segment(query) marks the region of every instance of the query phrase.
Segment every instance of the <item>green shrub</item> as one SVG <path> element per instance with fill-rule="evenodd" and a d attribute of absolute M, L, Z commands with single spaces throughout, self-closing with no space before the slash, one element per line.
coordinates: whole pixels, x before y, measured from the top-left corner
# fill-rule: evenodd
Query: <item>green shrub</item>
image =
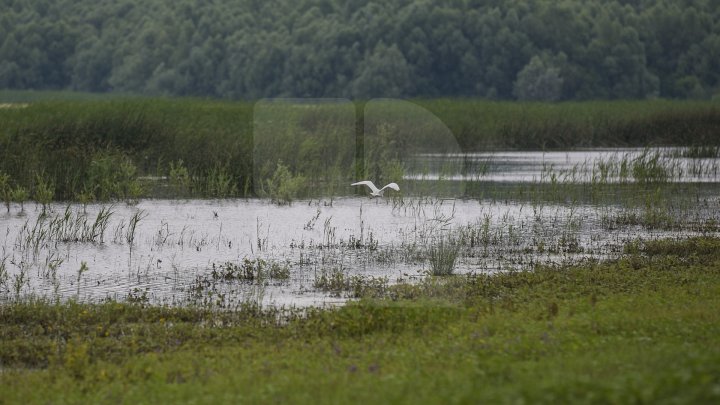
<path fill-rule="evenodd" d="M 36 183 L 34 193 L 34 200 L 42 205 L 44 211 L 47 206 L 53 200 L 55 192 L 54 189 L 54 185 L 51 181 L 46 181 L 39 173 L 36 177 Z"/>
<path fill-rule="evenodd" d="M 84 188 L 86 196 L 93 195 L 95 199 L 103 201 L 114 199 L 135 199 L 139 197 L 142 191 L 137 179 L 137 171 L 136 167 L 128 157 L 120 153 L 114 152 L 102 152 L 93 156 L 88 171 L 87 178 L 87 182 Z"/>
<path fill-rule="evenodd" d="M 293 175 L 288 168 L 280 161 L 272 177 L 267 183 L 266 193 L 276 204 L 290 204 L 294 199 L 298 197 L 307 186 L 307 182 L 305 177 L 300 175 Z"/>
<path fill-rule="evenodd" d="M 29 199 L 29 193 L 27 189 L 19 185 L 12 190 L 11 195 L 11 201 L 21 204 L 21 210 L 24 210 L 24 202 Z"/>
<path fill-rule="evenodd" d="M 170 162 L 169 173 L 169 178 L 170 184 L 174 192 L 181 195 L 186 195 L 190 193 L 191 179 L 189 172 L 182 159 L 180 159 L 176 162 Z"/>
<path fill-rule="evenodd" d="M 230 171 L 227 166 L 216 164 L 208 173 L 205 179 L 206 181 L 206 197 L 225 198 L 237 195 L 238 193 L 238 188 Z"/>

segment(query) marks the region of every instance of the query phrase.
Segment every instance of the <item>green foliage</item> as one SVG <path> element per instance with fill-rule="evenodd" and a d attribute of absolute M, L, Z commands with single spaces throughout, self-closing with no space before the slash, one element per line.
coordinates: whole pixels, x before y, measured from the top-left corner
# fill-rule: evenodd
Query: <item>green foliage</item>
<path fill-rule="evenodd" d="M 175 192 L 181 195 L 186 195 L 189 193 L 191 184 L 191 178 L 188 169 L 185 167 L 182 159 L 180 159 L 176 162 L 170 162 L 169 173 L 170 185 L 174 188 Z"/>
<path fill-rule="evenodd" d="M 12 200 L 12 189 L 10 183 L 10 179 L 11 179 L 10 175 L 4 172 L 0 171 L 0 199 L 2 199 L 5 204 L 8 211 L 10 210 L 10 203 Z"/>
<path fill-rule="evenodd" d="M 351 95 L 355 98 L 366 99 L 377 97 L 399 98 L 405 95 L 413 93 L 413 78 L 411 69 L 402 53 L 395 44 L 387 48 L 384 43 L 379 42 L 372 53 L 368 55 L 359 67 L 356 79 L 352 83 L 352 91 Z"/>
<path fill-rule="evenodd" d="M 433 245 L 428 248 L 428 253 L 430 268 L 429 274 L 436 276 L 448 276 L 453 274 L 459 250 L 459 246 L 456 241 L 446 237 L 440 237 Z"/>
<path fill-rule="evenodd" d="M 227 168 L 218 164 L 217 164 L 211 168 L 206 177 L 206 195 L 211 197 L 224 198 L 237 195 L 238 191 L 237 186 L 234 182 L 232 176 Z"/>
<path fill-rule="evenodd" d="M 54 185 L 51 183 L 46 181 L 39 173 L 36 177 L 36 183 L 34 193 L 34 199 L 39 203 L 45 208 L 49 203 L 53 201 L 54 195 Z"/>
<path fill-rule="evenodd" d="M 122 0 L 109 3 L 63 0 L 48 5 L 41 0 L 7 2 L 0 12 L 0 89 L 70 89 L 89 92 L 117 91 L 157 95 L 187 95 L 252 99 L 281 96 L 308 97 L 409 97 L 470 96 L 511 100 L 515 94 L 526 96 L 529 84 L 520 79 L 536 54 L 553 55 L 554 65 L 540 82 L 551 83 L 553 98 L 559 78 L 563 78 L 560 99 L 669 97 L 709 98 L 720 88 L 720 53 L 719 9 L 714 1 L 692 0 L 681 2 L 646 0 L 552 0 L 385 2 L 377 0 L 342 1 L 290 0 L 261 4 L 253 0 L 211 3 L 198 8 L 193 0 Z"/>
<path fill-rule="evenodd" d="M 646 151 L 643 154 L 634 159 L 632 166 L 632 175 L 635 180 L 641 183 L 650 183 L 667 182 L 671 177 L 671 171 L 672 169 L 663 164 L 661 155 L 656 152 L 654 153 Z"/>
<path fill-rule="evenodd" d="M 323 268 L 314 275 L 313 287 L 320 291 L 327 292 L 336 297 L 365 298 L 383 297 L 387 295 L 389 289 L 387 277 L 366 277 L 358 275 L 349 275 L 341 267 Z"/>
<path fill-rule="evenodd" d="M 519 100 L 528 101 L 554 101 L 559 99 L 561 95 L 563 80 L 560 76 L 560 70 L 546 63 L 538 56 L 534 56 L 526 66 L 519 72 L 514 85 L 514 94 Z"/>
<path fill-rule="evenodd" d="M 21 209 L 24 209 L 24 203 L 28 200 L 30 195 L 27 189 L 23 186 L 17 185 L 11 192 L 10 197 L 11 201 L 21 204 Z"/>
<path fill-rule="evenodd" d="M 500 149 L 541 149 L 608 146 L 699 145 L 686 153 L 707 156 L 715 153 L 719 143 L 720 111 L 713 102 L 656 100 L 642 101 L 538 103 L 496 102 L 469 99 L 455 100 L 447 99 L 419 100 L 407 104 L 433 118 L 434 122 L 424 121 L 412 109 L 381 103 L 366 112 L 363 104 L 271 106 L 261 121 L 269 123 L 255 134 L 252 103 L 183 99 L 134 99 L 93 101 L 39 101 L 22 108 L 0 109 L 0 171 L 8 176 L 0 184 L 0 197 L 9 203 L 12 190 L 19 186 L 35 195 L 39 172 L 45 185 L 53 185 L 55 199 L 88 202 L 94 200 L 135 199 L 141 196 L 224 197 L 266 195 L 283 204 L 301 197 L 350 193 L 350 182 L 363 176 L 379 183 L 397 182 L 414 169 L 411 159 L 419 144 L 443 154 L 451 143 L 466 152 Z M 356 123 L 364 118 L 363 149 L 357 147 Z M 652 161 L 638 162 L 637 176 L 646 177 L 640 170 Z M 628 161 L 627 178 L 633 175 L 633 163 Z M 448 135 L 444 138 L 436 136 L 441 129 Z"/>
<path fill-rule="evenodd" d="M 214 263 L 210 276 L 213 280 L 225 280 L 223 281 L 236 280 L 263 283 L 269 280 L 287 280 L 290 276 L 290 270 L 288 264 L 281 264 L 277 262 L 268 262 L 262 259 L 252 259 L 244 258 L 242 262 L 238 264 L 230 262 L 216 266 Z"/>
<path fill-rule="evenodd" d="M 271 178 L 268 180 L 265 191 L 272 201 L 278 204 L 289 204 L 304 192 L 307 186 L 307 182 L 304 176 L 297 175 L 293 175 L 288 168 L 282 162 L 278 162 L 277 167 Z"/>
<path fill-rule="evenodd" d="M 128 157 L 122 154 L 107 152 L 100 152 L 92 157 L 89 166 L 85 188 L 92 195 L 97 199 L 103 201 L 113 199 L 137 199 L 141 193 L 141 189 L 137 179 L 136 167 Z"/>
<path fill-rule="evenodd" d="M 79 299 L 80 295 L 81 283 L 82 275 L 88 271 L 89 269 L 86 262 L 82 261 L 80 267 L 77 272 L 77 277 L 76 281 L 77 291 L 76 297 Z M 78 370 L 77 371 L 76 367 L 71 367 L 70 369 L 73 373 L 77 374 Z M 83 363 L 87 360 L 83 358 L 83 360 L 82 358 Z"/>
<path fill-rule="evenodd" d="M 714 403 L 718 401 L 720 314 L 719 268 L 720 242 L 717 238 L 694 238 L 682 241 L 634 242 L 625 257 L 604 263 L 590 262 L 579 265 L 540 267 L 533 271 L 436 278 L 388 287 L 388 299 L 363 300 L 333 309 L 263 310 L 252 304 L 229 311 L 112 302 L 80 304 L 72 300 L 59 303 L 31 299 L 0 305 L 0 360 L 6 368 L 0 376 L 0 394 L 8 403 L 40 403 L 50 397 L 59 402 L 92 402 L 99 400 L 141 402 L 151 397 L 156 402 L 239 400 L 255 402 L 334 403 L 396 403 L 483 402 L 496 403 L 645 402 Z"/>

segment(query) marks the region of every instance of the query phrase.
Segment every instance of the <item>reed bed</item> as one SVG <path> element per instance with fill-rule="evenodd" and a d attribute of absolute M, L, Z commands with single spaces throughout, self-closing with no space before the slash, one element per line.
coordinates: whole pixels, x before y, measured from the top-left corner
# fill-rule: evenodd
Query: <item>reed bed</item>
<path fill-rule="evenodd" d="M 720 126 L 720 109 L 715 102 L 665 101 L 638 101 L 547 103 L 518 103 L 449 99 L 390 103 L 377 101 L 295 105 L 184 99 L 125 98 L 35 101 L 23 108 L 0 110 L 0 176 L 0 193 L 5 201 L 92 200 L 131 200 L 140 197 L 203 197 L 266 196 L 285 203 L 301 197 L 350 194 L 350 188 L 337 186 L 359 177 L 371 177 L 380 183 L 423 168 L 413 167 L 412 155 L 426 151 L 463 152 L 512 149 L 563 149 L 585 147 L 681 145 L 691 147 L 687 153 L 696 156 L 717 155 Z"/>

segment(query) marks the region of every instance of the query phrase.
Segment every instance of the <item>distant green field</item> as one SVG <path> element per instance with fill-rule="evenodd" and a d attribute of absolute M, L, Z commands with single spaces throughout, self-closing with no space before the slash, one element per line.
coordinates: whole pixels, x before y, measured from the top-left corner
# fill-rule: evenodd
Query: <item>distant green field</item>
<path fill-rule="evenodd" d="M 51 191 L 53 199 L 82 201 L 135 198 L 145 196 L 179 196 L 216 197 L 262 195 L 297 196 L 311 184 L 323 194 L 333 194 L 333 185 L 367 175 L 379 179 L 401 175 L 406 156 L 415 152 L 407 145 L 422 144 L 429 151 L 439 151 L 443 145 L 436 142 L 440 124 L 449 137 L 464 152 L 512 149 L 566 149 L 582 147 L 683 145 L 700 147 L 720 145 L 720 106 L 717 102 L 652 100 L 644 101 L 522 103 L 459 99 L 413 100 L 404 103 L 312 105 L 302 108 L 280 106 L 274 117 L 264 117 L 265 133 L 259 135 L 255 103 L 182 98 L 158 99 L 115 94 L 97 94 L 62 92 L 3 92 L 0 101 L 24 103 L 0 107 L 0 173 L 6 174 L 4 197 L 7 201 L 12 193 L 33 198 L 39 186 Z M 362 151 L 362 136 L 375 142 L 373 150 Z M 167 182 L 144 182 L 137 178 L 164 178 Z M 369 161 L 381 162 L 380 167 L 370 167 Z"/>
<path fill-rule="evenodd" d="M 0 103 L 25 103 L 43 101 L 82 101 L 103 100 L 125 98 L 140 98 L 141 96 L 128 93 L 117 92 L 109 93 L 93 93 L 89 92 L 38 90 L 6 90 L 0 90 Z"/>
<path fill-rule="evenodd" d="M 142 304 L 110 302 L 102 304 L 57 303 L 28 300 L 0 305 L 0 397 L 3 403 L 166 403 L 271 402 L 294 403 L 659 403 L 717 403 L 720 399 L 720 239 L 697 238 L 684 241 L 659 241 L 629 244 L 624 257 L 612 262 L 556 267 L 539 267 L 531 272 L 516 272 L 487 276 L 461 276 L 430 278 L 416 285 L 400 284 L 377 296 L 334 309 L 293 312 L 264 311 L 250 305 L 222 312 L 201 308 L 146 307 Z"/>

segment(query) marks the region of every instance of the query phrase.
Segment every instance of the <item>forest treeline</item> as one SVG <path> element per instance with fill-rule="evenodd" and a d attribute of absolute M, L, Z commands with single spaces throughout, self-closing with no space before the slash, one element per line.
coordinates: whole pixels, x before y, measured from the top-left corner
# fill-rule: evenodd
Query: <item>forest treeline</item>
<path fill-rule="evenodd" d="M 327 0 L 0 0 L 0 89 L 66 89 L 95 92 L 117 91 L 158 95 L 186 95 L 244 99 L 267 97 L 424 97 L 455 96 L 500 99 L 545 100 L 671 97 L 676 98 L 709 98 L 720 93 L 720 3 L 714 0 Z"/>

